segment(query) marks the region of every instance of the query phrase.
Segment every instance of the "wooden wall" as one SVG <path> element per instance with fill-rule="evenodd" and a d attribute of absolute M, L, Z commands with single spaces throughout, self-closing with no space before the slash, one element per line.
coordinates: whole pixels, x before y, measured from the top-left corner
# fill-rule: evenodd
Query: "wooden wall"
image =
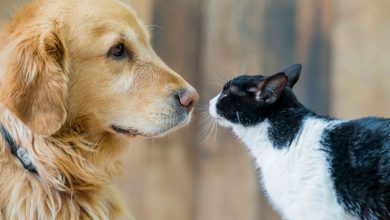
<path fill-rule="evenodd" d="M 202 113 L 206 111 L 208 100 L 216 94 L 225 80 L 241 73 L 274 73 L 288 65 L 297 62 L 304 63 L 304 70 L 301 81 L 297 85 L 296 91 L 301 100 L 310 107 L 320 112 L 349 118 L 371 114 L 390 116 L 390 30 L 388 22 L 390 18 L 390 3 L 386 0 L 369 1 L 365 0 L 346 1 L 310 0 L 248 0 L 242 1 L 228 0 L 126 0 L 134 6 L 153 32 L 155 48 L 160 56 L 174 69 L 180 73 L 198 89 L 201 95 L 201 103 L 198 108 L 193 123 L 188 127 L 163 139 L 139 140 L 129 146 L 128 154 L 124 155 L 125 165 L 124 175 L 116 179 L 131 212 L 140 220 L 273 220 L 280 219 L 264 198 L 257 183 L 257 174 L 251 159 L 241 145 L 230 132 L 220 128 L 206 140 L 201 134 L 204 127 Z M 3 19 L 12 14 L 10 8 L 26 0 L 0 0 L 0 12 Z"/>
<path fill-rule="evenodd" d="M 370 1 L 362 0 L 342 2 L 338 1 L 335 5 L 336 17 L 337 21 L 334 26 L 332 36 L 333 47 L 332 60 L 332 82 L 330 90 L 333 98 L 332 107 L 332 112 L 336 115 L 348 118 L 354 118 L 363 115 L 378 115 L 390 117 L 390 16 L 389 12 L 390 8 L 390 1 L 384 0 Z"/>

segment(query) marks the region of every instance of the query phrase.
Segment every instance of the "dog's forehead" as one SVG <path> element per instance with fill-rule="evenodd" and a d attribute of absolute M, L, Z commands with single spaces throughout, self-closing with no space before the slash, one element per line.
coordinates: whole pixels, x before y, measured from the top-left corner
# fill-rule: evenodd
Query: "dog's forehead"
<path fill-rule="evenodd" d="M 74 23 L 78 21 L 74 18 L 79 18 L 79 20 L 85 22 L 89 20 L 99 21 L 104 21 L 111 20 L 120 23 L 126 24 L 136 28 L 142 29 L 142 22 L 138 18 L 136 12 L 128 5 L 116 0 L 92 0 L 78 1 L 71 5 L 70 18 Z"/>
<path fill-rule="evenodd" d="M 141 34 L 137 33 L 134 29 L 127 29 L 126 31 L 125 29 L 124 36 L 123 36 L 126 40 L 137 41 L 138 41 L 140 37 L 139 35 Z"/>
<path fill-rule="evenodd" d="M 142 31 L 136 29 L 132 27 L 124 26 L 125 27 L 120 27 L 116 25 L 112 25 L 108 23 L 104 23 L 106 24 L 101 24 L 91 28 L 88 32 L 96 36 L 106 36 L 105 38 L 109 40 L 114 41 L 118 39 L 121 39 L 133 41 L 137 41 L 144 36 L 141 35 L 143 35 Z"/>
<path fill-rule="evenodd" d="M 81 28 L 86 32 L 96 36 L 99 36 L 109 34 L 113 34 L 120 35 L 120 37 L 130 40 L 134 40 L 138 39 L 144 42 L 148 42 L 150 38 L 150 35 L 147 29 L 141 20 L 137 16 L 133 9 L 129 6 L 117 0 L 107 0 L 103 1 L 99 0 L 95 1 L 86 0 L 75 4 L 77 9 L 73 10 L 68 17 L 71 29 L 75 29 L 76 35 Z"/>

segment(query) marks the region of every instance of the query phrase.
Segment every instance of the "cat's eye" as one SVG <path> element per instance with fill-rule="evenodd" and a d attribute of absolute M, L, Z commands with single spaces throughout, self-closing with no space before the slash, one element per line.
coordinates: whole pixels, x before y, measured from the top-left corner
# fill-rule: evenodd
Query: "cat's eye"
<path fill-rule="evenodd" d="M 109 52 L 108 53 L 109 56 L 115 59 L 121 59 L 127 56 L 128 54 L 126 47 L 123 43 L 117 43 L 117 44 L 110 48 Z"/>

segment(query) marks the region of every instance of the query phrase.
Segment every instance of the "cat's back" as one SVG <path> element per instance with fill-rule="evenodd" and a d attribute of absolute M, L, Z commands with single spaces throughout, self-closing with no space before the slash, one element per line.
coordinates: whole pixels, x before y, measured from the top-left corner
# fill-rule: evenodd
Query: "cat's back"
<path fill-rule="evenodd" d="M 330 149 L 333 157 L 344 155 L 347 152 L 351 159 L 357 159 L 353 162 L 364 162 L 360 160 L 364 158 L 368 159 L 372 156 L 377 156 L 390 157 L 390 119 L 374 117 L 368 117 L 360 119 L 341 122 L 325 130 L 323 135 L 322 142 L 326 147 Z M 369 163 L 374 161 L 365 161 Z"/>
<path fill-rule="evenodd" d="M 370 117 L 356 120 L 344 121 L 324 131 L 322 142 L 325 151 L 328 152 L 328 160 L 330 165 L 331 177 L 333 179 L 336 192 L 338 198 L 349 211 L 354 213 L 362 219 L 390 219 L 390 119 Z"/>

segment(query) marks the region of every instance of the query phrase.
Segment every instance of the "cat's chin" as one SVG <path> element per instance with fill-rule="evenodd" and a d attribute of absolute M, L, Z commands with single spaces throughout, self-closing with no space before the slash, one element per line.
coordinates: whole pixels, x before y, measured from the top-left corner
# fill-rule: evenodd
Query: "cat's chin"
<path fill-rule="evenodd" d="M 224 118 L 218 115 L 216 112 L 210 111 L 210 115 L 211 115 L 213 120 L 216 122 L 217 122 L 218 125 L 222 127 L 226 127 L 228 128 L 233 127 L 233 123 L 230 122 Z"/>

